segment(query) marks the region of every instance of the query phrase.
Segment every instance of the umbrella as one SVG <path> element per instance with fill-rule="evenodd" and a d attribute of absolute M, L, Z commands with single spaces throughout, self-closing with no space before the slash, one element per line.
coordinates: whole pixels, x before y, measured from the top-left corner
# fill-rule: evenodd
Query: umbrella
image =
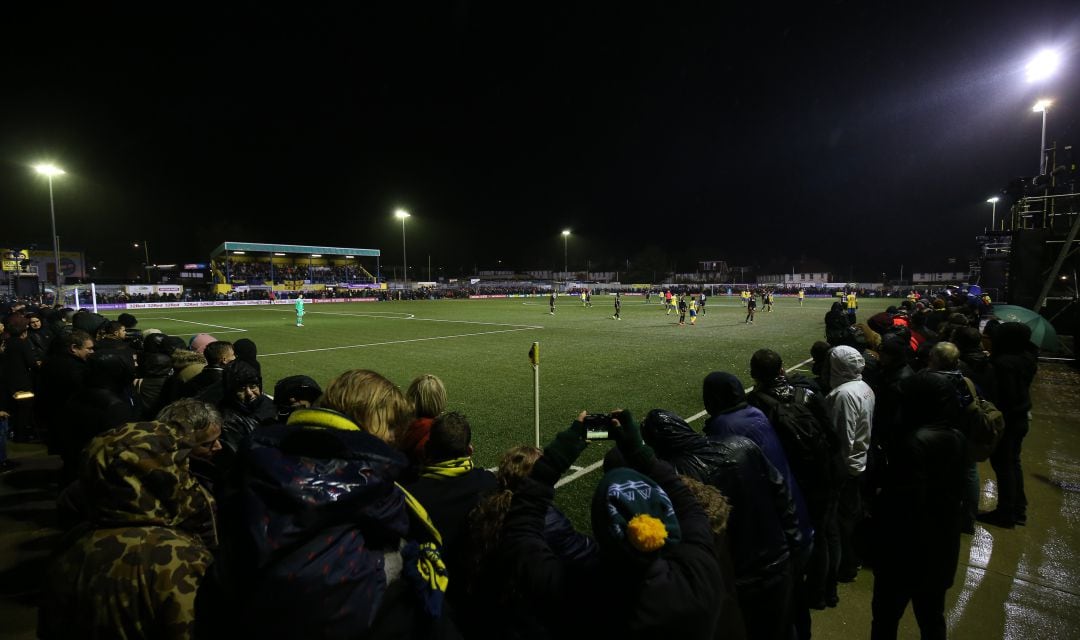
<path fill-rule="evenodd" d="M 1030 309 L 1014 305 L 1005 305 L 993 304 L 993 314 L 1002 322 L 1017 322 L 1028 325 L 1032 329 L 1031 341 L 1042 350 L 1053 352 L 1061 352 L 1063 349 L 1055 329 L 1049 321 L 1038 313 Z"/>

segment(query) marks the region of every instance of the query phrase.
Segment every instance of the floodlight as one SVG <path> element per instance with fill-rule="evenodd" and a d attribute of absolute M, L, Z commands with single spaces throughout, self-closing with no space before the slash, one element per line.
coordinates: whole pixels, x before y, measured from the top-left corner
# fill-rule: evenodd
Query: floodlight
<path fill-rule="evenodd" d="M 1028 82 L 1034 82 L 1044 80 L 1054 75 L 1060 66 L 1061 58 L 1058 51 L 1046 49 L 1039 52 L 1025 67 L 1026 75 Z"/>
<path fill-rule="evenodd" d="M 34 168 L 38 173 L 50 177 L 65 174 L 65 171 L 50 163 L 36 164 Z"/>
<path fill-rule="evenodd" d="M 280 252 L 275 252 L 274 255 L 277 256 L 284 256 L 287 254 Z"/>
<path fill-rule="evenodd" d="M 311 254 L 311 256 L 309 257 L 315 258 L 319 258 L 323 257 L 322 254 Z"/>
<path fill-rule="evenodd" d="M 569 230 L 563 230 L 562 233 L 563 236 L 569 236 L 571 233 L 571 231 Z"/>
<path fill-rule="evenodd" d="M 233 255 L 246 255 L 244 251 L 235 251 L 234 250 Z"/>
<path fill-rule="evenodd" d="M 994 203 L 999 202 L 1000 198 L 996 196 L 989 198 L 985 201 L 988 203 Z"/>
<path fill-rule="evenodd" d="M 397 209 L 394 213 L 395 217 L 403 219 L 410 217 L 410 214 L 406 210 L 402 209 Z"/>
<path fill-rule="evenodd" d="M 1045 112 L 1052 104 L 1052 100 L 1046 99 L 1039 99 L 1032 108 L 1033 112 Z"/>

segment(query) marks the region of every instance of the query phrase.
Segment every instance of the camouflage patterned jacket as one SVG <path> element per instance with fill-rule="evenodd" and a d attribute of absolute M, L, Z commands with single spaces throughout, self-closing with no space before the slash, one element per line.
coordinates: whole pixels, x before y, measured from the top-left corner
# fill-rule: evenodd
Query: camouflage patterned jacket
<path fill-rule="evenodd" d="M 209 524 L 213 532 L 213 499 L 198 483 L 187 466 L 193 440 L 173 427 L 155 422 L 125 424 L 94 439 L 86 450 L 77 489 L 86 500 L 85 513 L 88 520 L 71 531 L 49 570 L 47 593 L 40 610 L 39 636 L 43 638 L 191 638 L 194 622 L 194 600 L 198 585 L 211 561 L 211 554 L 197 533 Z"/>

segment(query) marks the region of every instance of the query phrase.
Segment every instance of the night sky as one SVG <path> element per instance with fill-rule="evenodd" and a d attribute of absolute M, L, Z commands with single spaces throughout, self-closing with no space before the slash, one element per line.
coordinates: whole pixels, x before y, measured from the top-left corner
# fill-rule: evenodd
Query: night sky
<path fill-rule="evenodd" d="M 1080 13 L 1075 2 L 948 3 L 840 1 L 783 7 L 780 3 L 565 3 L 392 3 L 393 8 L 291 8 L 156 6 L 49 8 L 7 15 L 0 40 L 0 242 L 49 245 L 48 187 L 28 166 L 49 159 L 69 172 L 55 181 L 57 225 L 63 249 L 81 249 L 109 275 L 142 263 L 132 241 L 149 240 L 152 262 L 201 261 L 224 240 L 318 244 L 382 249 L 384 266 L 401 262 L 401 226 L 391 212 L 406 207 L 409 264 L 426 270 L 427 258 L 450 275 L 491 268 L 562 269 L 564 227 L 573 230 L 567 246 L 572 270 L 674 265 L 691 272 L 697 260 L 714 259 L 787 271 L 804 257 L 859 276 L 936 268 L 944 257 L 974 254 L 974 237 L 991 220 L 987 199 L 1016 176 L 1031 176 L 1038 166 L 1040 118 L 1030 107 L 1040 96 L 1056 99 L 1048 118 L 1047 142 L 1080 143 Z M 1035 87 L 1024 80 L 1024 64 L 1045 46 L 1060 49 L 1064 66 L 1055 78 Z"/>

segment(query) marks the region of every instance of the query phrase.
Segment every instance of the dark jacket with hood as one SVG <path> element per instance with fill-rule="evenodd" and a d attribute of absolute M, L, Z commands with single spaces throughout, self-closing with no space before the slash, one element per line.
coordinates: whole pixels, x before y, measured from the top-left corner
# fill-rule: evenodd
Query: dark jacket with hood
<path fill-rule="evenodd" d="M 516 580 L 527 608 L 508 619 L 507 638 L 590 638 L 655 639 L 661 632 L 668 637 L 693 640 L 717 638 L 721 622 L 716 602 L 722 589 L 720 571 L 714 554 L 713 537 L 707 516 L 671 466 L 649 455 L 634 464 L 669 496 L 681 530 L 681 540 L 647 557 L 631 557 L 615 544 L 601 543 L 601 567 L 586 571 L 556 555 L 544 539 L 544 520 L 560 472 L 542 456 L 515 492 L 506 518 L 500 555 Z M 604 513 L 602 492 L 598 490 L 593 502 L 594 530 L 598 513 Z M 558 615 L 572 610 L 574 615 Z"/>
<path fill-rule="evenodd" d="M 813 537 L 812 522 L 800 487 L 788 463 L 785 451 L 776 432 L 763 412 L 747 402 L 744 388 L 740 380 L 732 374 L 724 372 L 713 372 L 707 376 L 703 384 L 703 399 L 706 410 L 710 416 L 702 433 L 711 440 L 722 440 L 729 436 L 743 436 L 754 442 L 770 463 L 782 476 L 794 502 L 804 545 L 809 545 Z"/>
<path fill-rule="evenodd" d="M 417 502 L 396 483 L 409 464 L 403 455 L 344 416 L 325 409 L 301 409 L 291 414 L 288 425 L 266 426 L 255 431 L 238 452 L 232 486 L 222 507 L 222 542 L 207 590 L 199 596 L 200 618 L 205 617 L 210 637 L 366 638 L 385 637 L 419 638 L 447 622 L 441 614 L 442 592 L 421 578 L 417 567 L 431 568 L 431 557 L 422 544 L 441 543 L 441 538 Z"/>
<path fill-rule="evenodd" d="M 997 384 L 997 399 L 995 403 L 1006 419 L 1006 426 L 1026 420 L 1027 412 L 1032 408 L 1030 388 L 1037 370 L 1037 360 L 1034 347 L 1031 342 L 1031 329 L 1026 325 L 1014 322 L 1007 322 L 999 325 L 993 339 L 993 349 L 991 359 L 994 366 Z"/>
<path fill-rule="evenodd" d="M 962 408 L 958 388 L 963 383 L 958 372 L 923 371 L 906 379 L 900 385 L 904 397 L 902 432 L 895 437 L 889 448 L 889 463 L 876 504 L 875 518 L 880 527 L 875 538 L 880 546 L 875 567 L 876 572 L 905 576 L 904 581 L 914 581 L 917 588 L 945 589 L 952 585 L 959 558 L 961 502 L 968 465 L 965 441 L 958 428 Z"/>
<path fill-rule="evenodd" d="M 169 356 L 159 353 L 144 353 L 139 359 L 139 367 L 140 378 L 136 380 L 135 387 L 148 419 L 154 418 L 164 405 L 160 402 L 162 391 L 173 372 L 172 360 Z"/>
<path fill-rule="evenodd" d="M 54 425 L 58 433 L 57 442 L 66 464 L 77 462 L 79 453 L 93 437 L 118 426 L 141 419 L 142 408 L 133 394 L 132 383 L 136 377 L 133 363 L 122 355 L 107 352 L 102 354 L 95 353 L 88 358 L 86 380 L 84 388 L 72 396 L 65 406 L 58 424 Z"/>
<path fill-rule="evenodd" d="M 729 518 L 727 532 L 737 583 L 744 586 L 753 582 L 766 580 L 783 570 L 788 560 L 803 544 L 794 502 L 783 478 L 751 440 L 740 436 L 727 436 L 717 440 L 708 439 L 696 432 L 677 415 L 663 410 L 653 410 L 642 424 L 643 439 L 656 451 L 658 457 L 670 463 L 677 472 L 718 488 L 728 500 L 732 508 Z"/>
<path fill-rule="evenodd" d="M 236 360 L 226 366 L 223 377 L 223 399 L 220 407 L 223 418 L 222 435 L 220 439 L 224 455 L 235 454 L 242 440 L 260 426 L 275 423 L 277 415 L 276 408 L 271 399 L 262 393 L 253 401 L 249 403 L 240 402 L 235 393 L 245 385 L 257 384 L 261 387 L 262 381 L 254 369 L 242 361 Z"/>

